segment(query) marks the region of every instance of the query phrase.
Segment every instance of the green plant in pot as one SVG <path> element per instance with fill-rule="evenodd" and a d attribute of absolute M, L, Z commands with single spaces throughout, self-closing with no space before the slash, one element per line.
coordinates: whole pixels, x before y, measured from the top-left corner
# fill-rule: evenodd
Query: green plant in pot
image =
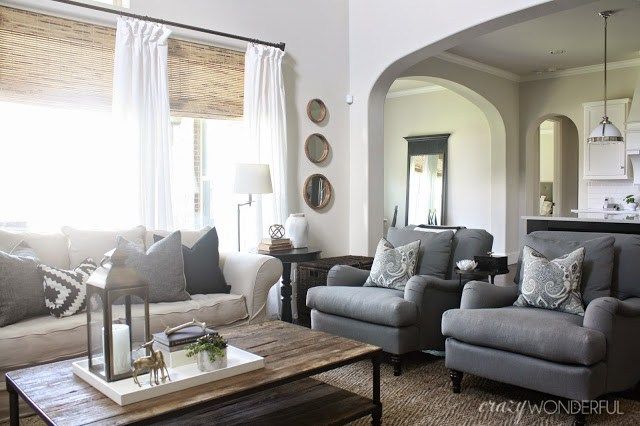
<path fill-rule="evenodd" d="M 186 349 L 188 357 L 196 357 L 198 369 L 203 372 L 208 372 L 227 367 L 227 341 L 216 332 L 201 337 L 194 343 L 188 345 Z"/>
<path fill-rule="evenodd" d="M 625 202 L 624 207 L 625 210 L 636 210 L 637 206 L 637 203 L 634 195 L 627 195 L 624 199 Z"/>

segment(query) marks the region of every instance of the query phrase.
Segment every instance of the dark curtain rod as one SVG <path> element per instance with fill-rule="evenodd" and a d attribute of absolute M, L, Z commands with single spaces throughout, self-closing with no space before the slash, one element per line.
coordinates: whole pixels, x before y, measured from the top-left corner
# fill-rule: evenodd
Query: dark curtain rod
<path fill-rule="evenodd" d="M 247 37 L 218 31 L 208 29 L 189 25 L 171 21 L 164 20 L 136 14 L 124 11 L 115 10 L 105 7 L 80 2 L 71 0 L 52 0 L 52 1 L 99 11 L 153 22 L 166 25 L 204 33 L 253 43 L 275 47 L 283 51 L 285 50 L 285 43 L 275 43 Z"/>

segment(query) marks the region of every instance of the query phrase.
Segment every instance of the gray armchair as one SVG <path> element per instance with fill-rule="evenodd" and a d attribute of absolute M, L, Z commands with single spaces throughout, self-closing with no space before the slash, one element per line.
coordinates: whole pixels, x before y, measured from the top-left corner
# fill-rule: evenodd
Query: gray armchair
<path fill-rule="evenodd" d="M 462 289 L 453 271 L 456 261 L 486 253 L 492 249 L 493 237 L 482 229 L 460 229 L 455 234 L 449 230 L 440 233 L 416 231 L 411 227 L 390 229 L 387 238 L 395 247 L 417 240 L 421 240 L 420 260 L 418 266 L 419 275 L 412 276 L 403 291 L 374 287 L 362 287 L 370 272 L 347 266 L 335 266 L 328 272 L 327 287 L 314 287 L 307 293 L 307 306 L 311 308 L 311 328 L 377 345 L 390 354 L 395 374 L 401 374 L 401 356 L 412 351 L 425 350 L 444 351 L 444 339 L 440 330 L 442 312 L 459 306 Z"/>
<path fill-rule="evenodd" d="M 470 282 L 464 286 L 460 308 L 445 312 L 442 319 L 442 332 L 446 337 L 446 365 L 450 372 L 454 393 L 460 393 L 463 372 L 578 401 L 593 400 L 605 394 L 632 388 L 640 379 L 640 286 L 637 282 L 640 272 L 640 235 L 607 234 L 615 237 L 609 269 L 612 273 L 611 296 L 596 297 L 587 304 L 584 317 L 550 310 L 512 306 L 518 295 L 518 286 L 500 287 L 484 282 Z M 582 244 L 602 234 L 538 232 L 533 237 L 543 238 L 556 245 L 568 242 Z M 587 261 L 587 252 L 583 272 L 597 262 Z M 584 424 L 584 416 L 576 415 L 576 424 Z"/>

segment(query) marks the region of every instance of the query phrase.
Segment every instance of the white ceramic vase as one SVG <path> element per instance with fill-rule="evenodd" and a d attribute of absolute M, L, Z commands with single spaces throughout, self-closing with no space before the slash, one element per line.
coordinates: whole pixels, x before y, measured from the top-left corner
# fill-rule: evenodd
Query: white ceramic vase
<path fill-rule="evenodd" d="M 290 238 L 294 248 L 303 248 L 308 246 L 308 222 L 304 213 L 294 213 L 289 215 L 285 223 L 285 230 L 286 236 Z"/>

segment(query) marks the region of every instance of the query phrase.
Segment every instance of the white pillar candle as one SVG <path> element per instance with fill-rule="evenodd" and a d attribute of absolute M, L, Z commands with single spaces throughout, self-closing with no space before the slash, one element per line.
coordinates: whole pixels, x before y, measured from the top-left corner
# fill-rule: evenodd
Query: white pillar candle
<path fill-rule="evenodd" d="M 131 367 L 131 351 L 129 333 L 129 326 L 126 324 L 112 324 L 112 351 L 113 357 L 112 361 L 113 369 L 113 374 L 116 375 L 122 374 L 130 371 Z M 104 327 L 103 329 L 103 349 L 104 347 Z"/>

